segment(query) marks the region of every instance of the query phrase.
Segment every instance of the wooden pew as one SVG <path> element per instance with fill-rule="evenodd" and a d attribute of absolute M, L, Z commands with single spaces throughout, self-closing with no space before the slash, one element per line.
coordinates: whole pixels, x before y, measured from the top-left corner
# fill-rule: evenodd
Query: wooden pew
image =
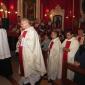
<path fill-rule="evenodd" d="M 76 83 L 71 80 L 67 79 L 67 69 L 68 69 L 74 72 L 77 72 L 82 75 L 85 75 L 85 69 L 83 68 L 81 68 L 73 64 L 69 63 L 66 62 L 63 66 L 62 79 L 61 80 L 57 80 L 55 81 L 55 85 L 78 85 Z"/>

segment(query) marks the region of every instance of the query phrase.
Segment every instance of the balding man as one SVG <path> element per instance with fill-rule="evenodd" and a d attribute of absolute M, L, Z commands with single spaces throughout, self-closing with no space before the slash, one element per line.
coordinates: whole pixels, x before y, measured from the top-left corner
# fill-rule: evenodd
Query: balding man
<path fill-rule="evenodd" d="M 42 54 L 39 40 L 39 37 L 36 31 L 35 30 L 30 24 L 28 19 L 25 18 L 21 20 L 21 31 L 22 29 L 21 34 L 19 40 L 18 49 L 19 47 L 19 59 L 20 67 L 20 71 L 22 75 L 23 76 L 21 80 L 23 80 L 23 84 L 26 85 L 39 85 L 39 83 L 37 83 L 40 79 L 40 77 L 44 75 L 46 72 L 45 66 L 44 63 Z"/>

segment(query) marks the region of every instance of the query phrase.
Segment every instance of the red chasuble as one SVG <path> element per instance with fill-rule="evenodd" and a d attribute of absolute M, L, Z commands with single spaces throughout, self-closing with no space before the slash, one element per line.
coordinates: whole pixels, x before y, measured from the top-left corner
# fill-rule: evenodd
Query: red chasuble
<path fill-rule="evenodd" d="M 20 70 L 21 76 L 24 76 L 24 72 L 23 63 L 23 59 L 22 55 L 23 53 L 22 52 L 23 48 L 20 44 L 19 47 L 19 58 Z M 21 36 L 23 39 L 26 35 L 27 31 L 24 31 Z"/>

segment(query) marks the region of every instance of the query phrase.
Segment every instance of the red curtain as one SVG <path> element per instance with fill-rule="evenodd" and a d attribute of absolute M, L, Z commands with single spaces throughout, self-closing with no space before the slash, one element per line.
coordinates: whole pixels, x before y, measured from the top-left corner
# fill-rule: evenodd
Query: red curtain
<path fill-rule="evenodd" d="M 41 4 L 43 4 L 43 18 L 46 19 L 46 17 L 44 15 L 46 13 L 46 9 L 52 10 L 51 9 L 55 8 L 57 5 L 60 5 L 65 10 L 65 17 L 64 17 L 64 27 L 65 29 L 72 29 L 73 28 L 73 23 L 75 23 L 73 22 L 74 21 L 74 19 L 78 20 L 80 16 L 80 0 L 74 0 L 74 15 L 75 15 L 75 18 L 73 18 L 73 0 L 41 0 L 42 2 Z M 47 21 L 49 20 L 49 18 L 47 18 L 48 20 Z M 66 17 L 68 17 L 67 19 Z M 47 17 L 48 17 L 48 16 Z"/>
<path fill-rule="evenodd" d="M 17 0 L 3 0 L 3 4 L 4 2 L 6 6 L 8 11 L 10 11 L 10 14 L 8 14 L 9 21 L 11 25 L 14 24 L 12 25 L 16 24 L 17 14 L 15 13 L 17 10 Z"/>
<path fill-rule="evenodd" d="M 17 10 L 17 0 L 9 0 L 8 4 L 9 2 L 9 4 L 8 8 L 11 13 L 8 15 L 10 22 L 10 24 L 18 24 L 16 22 L 17 18 L 17 14 L 15 13 Z"/>
<path fill-rule="evenodd" d="M 65 19 L 64 24 L 64 28 L 68 29 L 73 28 L 73 20 L 74 22 L 73 13 L 73 0 L 41 0 L 41 15 L 42 19 L 45 19 L 43 20 L 48 21 L 49 20 L 49 16 L 44 14 L 48 13 L 47 12 L 48 9 L 49 11 L 53 8 L 54 8 L 59 4 L 64 10 L 65 8 L 65 15 L 64 19 L 65 17 L 64 21 Z M 12 12 L 8 15 L 10 22 L 10 24 L 16 24 L 17 15 L 13 12 L 17 11 L 17 0 L 0 0 L 0 2 L 3 1 L 4 1 L 5 5 L 6 4 L 8 11 Z M 74 0 L 75 4 L 74 2 L 74 11 L 75 19 L 78 20 L 80 16 L 80 0 Z M 68 16 L 70 18 L 65 18 Z M 12 8 L 13 5 L 13 10 Z"/>
<path fill-rule="evenodd" d="M 2 1 L 3 0 L 0 0 L 0 4 Z"/>
<path fill-rule="evenodd" d="M 2 17 L 2 13 L 0 11 L 0 17 Z M 3 0 L 0 0 L 0 5 L 2 1 Z"/>

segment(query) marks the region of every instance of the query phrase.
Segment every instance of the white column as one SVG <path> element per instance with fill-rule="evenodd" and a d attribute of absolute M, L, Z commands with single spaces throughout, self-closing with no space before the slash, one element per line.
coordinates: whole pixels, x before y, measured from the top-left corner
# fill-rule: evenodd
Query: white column
<path fill-rule="evenodd" d="M 23 0 L 17 0 L 17 8 L 18 16 L 24 17 L 23 16 Z"/>
<path fill-rule="evenodd" d="M 40 22 L 40 0 L 36 0 L 36 20 L 37 18 Z"/>

